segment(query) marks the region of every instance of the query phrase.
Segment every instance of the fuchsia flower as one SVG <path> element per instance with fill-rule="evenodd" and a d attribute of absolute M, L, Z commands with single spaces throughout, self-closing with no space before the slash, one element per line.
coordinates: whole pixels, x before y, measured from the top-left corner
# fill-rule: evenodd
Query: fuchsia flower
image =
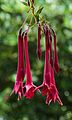
<path fill-rule="evenodd" d="M 42 88 L 42 93 L 43 97 L 44 95 L 48 96 L 46 98 L 46 104 L 49 104 L 52 100 L 53 102 L 58 101 L 58 103 L 61 105 L 63 105 L 58 95 L 58 93 L 55 82 L 54 77 L 54 71 L 52 67 L 53 67 L 53 64 L 51 60 L 52 58 L 52 38 L 50 33 L 48 33 L 49 31 L 48 32 L 48 28 L 45 24 L 44 28 L 45 26 L 44 30 L 45 36 L 46 49 L 45 54 L 45 58 L 44 73 L 44 79 L 42 85 L 38 86 L 35 90 L 40 89 L 38 88 Z"/>
<path fill-rule="evenodd" d="M 18 93 L 18 99 L 21 99 L 21 97 L 23 94 L 23 83 L 22 83 L 24 79 L 25 73 L 24 62 L 24 58 L 23 45 L 23 39 L 21 33 L 22 35 L 22 27 L 19 31 L 18 40 L 18 62 L 17 73 L 16 80 L 13 91 L 12 92 L 13 95 L 14 91 L 17 95 Z"/>
<path fill-rule="evenodd" d="M 38 27 L 38 38 L 37 51 L 37 55 L 39 59 L 41 58 L 42 54 L 41 46 L 40 46 L 41 34 L 41 26 L 39 22 Z"/>
<path fill-rule="evenodd" d="M 50 44 L 50 63 L 53 68 L 53 64 L 52 51 L 52 36 L 50 31 L 49 30 L 49 34 Z"/>
<path fill-rule="evenodd" d="M 54 36 L 54 68 L 57 74 L 59 71 L 59 65 L 58 60 L 58 56 L 56 48 L 56 35 L 54 31 L 53 30 Z"/>
<path fill-rule="evenodd" d="M 43 26 L 45 37 L 45 48 L 46 46 L 45 54 L 45 58 L 44 71 L 44 75 L 43 82 L 40 86 L 36 87 L 33 83 L 32 78 L 32 73 L 31 73 L 29 57 L 28 50 L 28 34 L 29 28 L 22 33 L 22 27 L 19 31 L 18 40 L 18 62 L 17 73 L 16 80 L 13 91 L 12 92 L 12 93 L 16 92 L 14 93 L 18 94 L 18 100 L 21 99 L 22 96 L 24 96 L 28 99 L 31 99 L 34 95 L 34 94 L 37 89 L 39 93 L 41 91 L 38 89 L 42 88 L 42 96 L 45 96 L 46 94 L 46 104 L 50 105 L 50 102 L 54 102 L 56 101 L 61 105 L 63 105 L 61 100 L 58 94 L 58 90 L 57 90 L 55 81 L 54 76 L 54 70 L 55 70 L 57 74 L 59 70 L 59 68 L 58 57 L 56 47 L 56 35 L 53 29 L 51 29 L 45 24 L 44 23 L 44 28 Z M 38 41 L 37 54 L 39 59 L 41 58 L 42 52 L 40 44 L 41 36 L 41 26 L 39 22 L 38 27 Z M 54 36 L 54 61 L 53 63 L 52 48 L 52 33 L 50 32 L 53 32 Z M 24 68 L 24 52 L 25 52 L 26 68 Z M 26 74 L 26 83 L 23 83 L 23 81 Z M 24 41 L 24 45 L 23 43 Z"/>
<path fill-rule="evenodd" d="M 46 104 L 50 104 L 51 101 L 56 102 L 54 101 L 59 101 L 57 102 L 61 105 L 63 105 L 63 104 L 59 96 L 58 95 L 58 91 L 56 87 L 54 76 L 54 71 L 52 67 L 51 68 L 51 74 L 50 87 L 48 93 L 47 92 Z"/>
<path fill-rule="evenodd" d="M 61 99 L 59 98 L 59 96 L 58 96 L 58 91 L 56 87 L 55 80 L 54 78 L 53 60 L 52 60 L 52 36 L 51 36 L 51 33 L 49 34 L 50 35 L 50 64 L 51 64 L 51 79 L 50 79 L 50 88 L 49 88 L 49 91 L 47 95 L 47 98 L 46 98 L 46 104 L 50 104 L 51 101 L 55 102 L 55 101 L 58 101 L 59 104 L 61 105 L 63 105 L 62 101 L 61 101 Z M 56 35 L 54 34 L 55 36 L 54 36 L 54 49 L 55 51 L 54 51 L 54 55 L 55 55 L 55 53 L 58 53 L 56 52 L 56 38 L 55 37 Z M 56 68 L 56 71 L 58 72 Z M 54 64 L 55 65 L 55 63 Z M 56 62 L 56 61 L 55 62 Z M 55 67 L 55 66 L 54 67 Z"/>
<path fill-rule="evenodd" d="M 28 99 L 32 98 L 34 95 L 34 89 L 37 87 L 33 84 L 32 80 L 32 76 L 30 68 L 30 65 L 28 51 L 28 39 L 27 34 L 28 36 L 28 31 L 29 30 L 25 31 L 24 38 L 24 43 L 25 51 L 26 65 L 26 82 L 24 88 L 24 96 Z"/>
<path fill-rule="evenodd" d="M 46 28 L 44 28 L 45 38 L 46 48 L 45 55 L 45 59 L 44 72 L 44 79 L 42 85 L 38 86 L 35 90 L 41 88 L 42 88 L 42 94 L 43 96 L 47 94 L 49 90 L 50 85 L 51 73 L 51 66 L 49 62 L 49 44 L 48 46 L 49 42 L 49 37 L 48 39 L 49 35 L 48 37 L 46 35 L 50 34 L 47 32 L 49 32 L 47 26 L 43 26 Z"/>
<path fill-rule="evenodd" d="M 47 25 L 45 23 L 44 28 L 45 39 L 46 45 L 46 49 L 50 49 L 50 37 L 49 39 L 50 35 L 49 37 L 50 33 L 50 32 Z"/>

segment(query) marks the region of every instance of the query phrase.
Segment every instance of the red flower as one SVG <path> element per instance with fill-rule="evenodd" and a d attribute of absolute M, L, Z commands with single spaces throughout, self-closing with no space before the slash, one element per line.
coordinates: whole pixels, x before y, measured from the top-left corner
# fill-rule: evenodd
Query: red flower
<path fill-rule="evenodd" d="M 24 88 L 24 96 L 28 99 L 32 98 L 34 95 L 34 90 L 36 86 L 33 84 L 32 80 L 32 76 L 30 68 L 30 64 L 28 52 L 28 40 L 27 33 L 28 35 L 28 31 L 29 30 L 25 31 L 24 38 L 24 43 L 25 51 L 26 65 L 26 82 Z"/>
<path fill-rule="evenodd" d="M 49 32 L 50 44 L 50 63 L 53 68 L 53 64 L 52 51 L 52 36 L 50 32 L 49 30 Z"/>
<path fill-rule="evenodd" d="M 37 55 L 39 59 L 41 58 L 42 54 L 41 46 L 40 46 L 41 34 L 41 26 L 39 22 L 38 27 L 38 43 L 37 47 L 38 45 L 37 50 Z"/>
<path fill-rule="evenodd" d="M 42 94 L 43 96 L 47 94 L 49 90 L 50 86 L 51 72 L 51 66 L 48 59 L 49 59 L 49 52 L 48 49 L 45 53 L 45 59 L 44 72 L 44 79 L 42 85 L 38 86 L 35 90 L 36 90 L 40 88 L 42 88 Z"/>
<path fill-rule="evenodd" d="M 50 32 L 47 25 L 45 23 L 44 28 L 45 40 L 46 45 L 46 49 L 50 49 L 50 40 L 49 36 Z"/>
<path fill-rule="evenodd" d="M 58 95 L 58 90 L 57 90 L 54 78 L 54 71 L 52 67 L 51 69 L 51 75 L 50 88 L 47 94 L 46 103 L 46 104 L 50 104 L 51 101 L 56 102 L 54 101 L 59 101 L 57 102 L 61 105 L 63 105 L 63 104 L 59 96 Z"/>
<path fill-rule="evenodd" d="M 18 94 L 18 99 L 20 99 L 23 94 L 23 83 L 22 83 L 24 79 L 25 73 L 24 62 L 24 58 L 23 45 L 23 39 L 21 34 L 22 32 L 22 27 L 19 31 L 18 40 L 18 62 L 17 73 L 16 80 L 13 91 L 12 92 L 12 93 L 16 92 L 14 93 Z"/>
<path fill-rule="evenodd" d="M 45 54 L 45 58 L 44 73 L 44 79 L 42 85 L 38 86 L 35 90 L 40 89 L 38 88 L 42 88 L 42 93 L 43 97 L 45 94 L 47 96 L 46 100 L 46 104 L 49 104 L 52 100 L 53 102 L 58 101 L 59 104 L 62 105 L 63 105 L 58 95 L 58 93 L 55 82 L 54 77 L 54 71 L 52 67 L 53 67 L 52 63 L 49 63 L 52 61 L 50 61 L 52 57 L 52 38 L 50 34 L 48 33 L 48 29 L 46 25 L 44 29 L 45 37 L 46 49 Z"/>
<path fill-rule="evenodd" d="M 49 90 L 48 90 L 50 86 L 51 72 L 51 66 L 49 60 L 49 44 L 48 46 L 49 42 L 49 37 L 48 39 L 49 35 L 48 37 L 46 35 L 48 35 L 48 30 L 47 25 L 44 32 L 45 32 L 45 37 L 46 48 L 45 55 L 45 59 L 44 72 L 44 79 L 42 85 L 38 86 L 35 90 L 40 89 L 38 88 L 42 88 L 42 94 L 43 96 L 47 94 Z"/>
<path fill-rule="evenodd" d="M 56 48 L 56 35 L 54 31 L 53 30 L 54 36 L 54 68 L 57 74 L 59 71 L 59 65 L 58 60 L 58 56 Z"/>

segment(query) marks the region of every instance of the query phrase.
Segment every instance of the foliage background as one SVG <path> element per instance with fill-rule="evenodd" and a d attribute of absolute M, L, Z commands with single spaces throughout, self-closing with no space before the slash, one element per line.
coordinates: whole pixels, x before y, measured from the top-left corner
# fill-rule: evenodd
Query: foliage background
<path fill-rule="evenodd" d="M 72 65 L 72 16 L 72 1 L 70 0 L 35 0 L 35 1 L 37 8 L 41 5 L 44 7 L 42 14 L 50 23 L 55 30 L 56 30 L 57 36 L 57 45 L 59 56 L 60 68 L 61 66 L 60 71 L 58 75 L 59 76 L 55 75 L 57 87 L 59 91 L 59 94 L 62 100 L 64 105 L 61 107 L 57 104 L 59 103 L 52 104 L 48 107 L 45 103 L 45 97 L 42 97 L 40 94 L 36 93 L 34 98 L 30 100 L 26 100 L 24 97 L 20 102 L 17 101 L 17 97 L 16 95 L 10 96 L 12 97 L 9 96 L 13 88 L 14 82 L 15 82 L 15 78 L 17 67 L 17 39 L 18 31 L 23 22 L 26 17 L 26 13 L 27 9 L 20 1 L 21 0 L 0 0 L 0 120 L 72 120 Z M 29 35 L 29 55 L 31 64 L 31 68 L 33 76 L 33 80 L 36 85 L 40 85 L 42 83 L 43 77 L 44 53 L 44 49 L 45 51 L 44 44 L 44 37 L 42 36 L 41 44 L 43 52 L 43 55 L 41 61 L 38 61 L 36 54 L 37 40 L 37 26 L 34 27 L 34 28 L 30 30 Z"/>

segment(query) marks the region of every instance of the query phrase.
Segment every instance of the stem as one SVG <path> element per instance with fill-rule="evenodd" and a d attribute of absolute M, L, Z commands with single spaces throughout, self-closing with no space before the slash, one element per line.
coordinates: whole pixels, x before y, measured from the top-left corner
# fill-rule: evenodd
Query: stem
<path fill-rule="evenodd" d="M 30 0 L 31 6 L 32 13 L 34 14 L 34 4 L 32 0 Z"/>
<path fill-rule="evenodd" d="M 27 16 L 22 25 L 22 28 L 24 28 L 24 26 L 28 18 L 31 14 Z"/>
<path fill-rule="evenodd" d="M 30 28 L 32 21 L 32 16 L 30 20 L 29 26 Z"/>

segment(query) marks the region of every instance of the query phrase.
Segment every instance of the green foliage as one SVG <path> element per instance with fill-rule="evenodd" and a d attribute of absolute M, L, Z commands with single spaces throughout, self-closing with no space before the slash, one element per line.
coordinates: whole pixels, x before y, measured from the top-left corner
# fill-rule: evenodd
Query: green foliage
<path fill-rule="evenodd" d="M 44 7 L 41 7 L 40 5 L 38 12 L 37 10 L 37 14 L 40 14 L 42 11 Z"/>
<path fill-rule="evenodd" d="M 72 79 L 72 66 L 71 68 L 72 62 L 72 1 L 70 0 L 35 0 L 36 5 L 39 10 L 38 13 L 40 13 L 41 11 L 40 17 L 42 17 L 43 16 L 56 31 L 57 35 L 57 45 L 59 57 L 60 66 L 60 70 L 59 74 L 55 76 L 56 80 L 57 87 L 59 91 L 59 94 L 65 106 L 61 107 L 56 103 L 49 106 L 48 107 L 45 103 L 45 97 L 43 97 L 38 93 L 36 93 L 34 98 L 30 100 L 26 100 L 24 97 L 21 101 L 17 101 L 17 96 L 15 95 L 10 96 L 11 91 L 12 91 L 15 79 L 17 67 L 17 37 L 18 31 L 26 17 L 28 15 L 24 12 L 28 10 L 28 7 L 24 6 L 19 0 L 0 0 L 0 50 L 0 119 L 4 120 L 71 120 L 72 118 L 72 83 L 71 85 Z M 29 33 L 29 54 L 31 65 L 32 72 L 33 76 L 33 80 L 36 85 L 40 85 L 42 83 L 43 79 L 43 75 L 44 57 L 44 49 L 45 51 L 44 42 L 44 38 L 42 35 L 41 44 L 43 52 L 43 53 L 41 61 L 38 60 L 36 55 L 37 39 L 37 27 L 35 24 L 34 28 L 32 27 Z M 29 19 L 28 18 L 27 23 L 29 23 Z M 42 5 L 44 6 L 42 8 L 41 4 Z M 38 8 L 41 6 L 41 9 Z M 26 23 L 25 28 L 27 25 Z"/>

